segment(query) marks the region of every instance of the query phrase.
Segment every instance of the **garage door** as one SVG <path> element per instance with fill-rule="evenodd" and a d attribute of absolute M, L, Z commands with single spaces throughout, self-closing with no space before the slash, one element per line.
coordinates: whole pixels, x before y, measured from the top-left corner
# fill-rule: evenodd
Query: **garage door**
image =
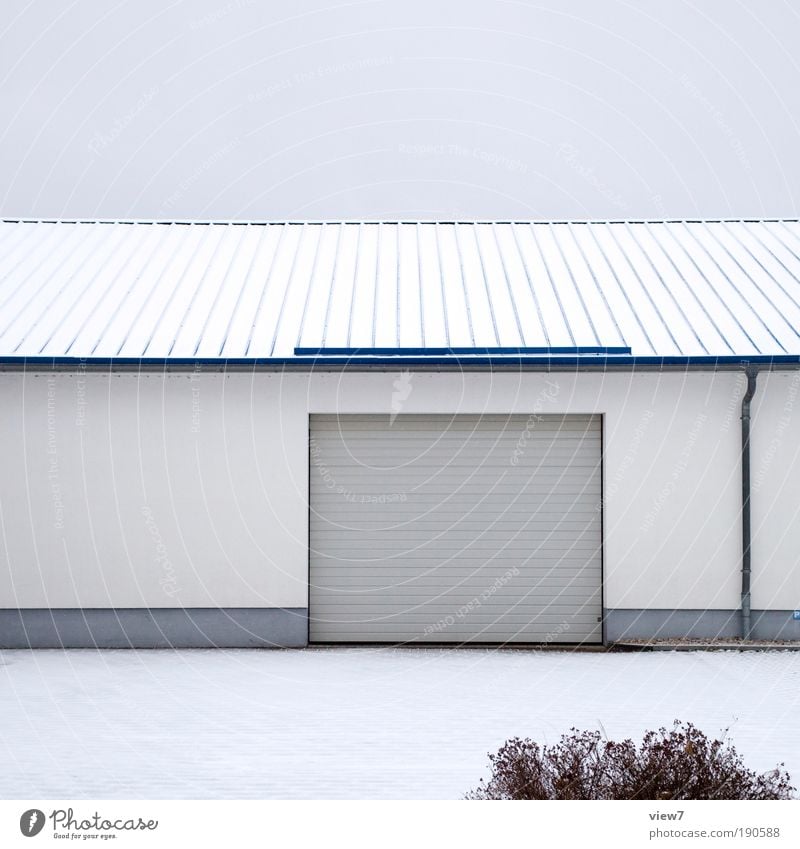
<path fill-rule="evenodd" d="M 470 643 L 543 642 L 601 642 L 601 430 L 599 417 L 583 415 L 557 416 L 315 415 L 310 426 L 310 639 L 315 642 Z"/>

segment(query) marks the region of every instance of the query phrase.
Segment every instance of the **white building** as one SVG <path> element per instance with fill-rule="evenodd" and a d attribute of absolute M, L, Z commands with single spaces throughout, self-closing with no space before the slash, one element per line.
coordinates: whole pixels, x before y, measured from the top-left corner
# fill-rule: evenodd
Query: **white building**
<path fill-rule="evenodd" d="M 601 643 L 636 636 L 714 635 L 800 638 L 800 223 L 793 221 L 487 223 L 262 223 L 6 221 L 0 232 L 0 646 L 302 646 L 310 642 Z M 747 407 L 748 380 L 752 403 L 751 440 L 746 442 Z"/>

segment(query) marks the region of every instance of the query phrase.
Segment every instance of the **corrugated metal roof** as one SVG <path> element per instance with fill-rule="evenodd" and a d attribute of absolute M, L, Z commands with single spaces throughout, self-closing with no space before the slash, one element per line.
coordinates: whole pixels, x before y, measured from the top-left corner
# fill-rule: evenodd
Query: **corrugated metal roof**
<path fill-rule="evenodd" d="M 793 220 L 535 222 L 205 222 L 21 221 L 0 222 L 0 358 L 291 359 L 301 353 L 369 349 L 428 351 L 438 349 L 491 352 L 630 349 L 633 357 L 800 356 L 800 222 Z"/>

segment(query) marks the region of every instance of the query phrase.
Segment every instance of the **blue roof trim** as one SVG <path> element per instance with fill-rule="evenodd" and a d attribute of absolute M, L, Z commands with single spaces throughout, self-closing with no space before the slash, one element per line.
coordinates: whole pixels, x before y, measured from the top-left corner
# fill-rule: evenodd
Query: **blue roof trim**
<path fill-rule="evenodd" d="M 399 348 L 385 347 L 374 348 L 370 347 L 295 347 L 294 352 L 295 356 L 317 357 L 340 356 L 424 356 L 449 357 L 453 355 L 602 355 L 631 355 L 631 348 L 622 346 L 612 347 L 597 346 L 533 347 L 495 347 L 403 347 Z"/>
<path fill-rule="evenodd" d="M 44 367 L 69 366 L 80 368 L 89 366 L 150 368 L 155 367 L 193 367 L 205 365 L 217 367 L 325 367 L 330 365 L 388 367 L 406 366 L 449 367 L 502 367 L 515 366 L 548 369 L 553 367 L 584 368 L 599 370 L 606 368 L 669 367 L 695 368 L 707 370 L 723 366 L 744 366 L 751 365 L 800 367 L 800 355 L 756 355 L 752 356 L 608 356 L 588 357 L 582 356 L 469 356 L 427 357 L 402 356 L 388 357 L 377 356 L 333 357 L 214 358 L 202 357 L 197 358 L 69 357 L 26 357 L 0 356 L 0 366 Z"/>

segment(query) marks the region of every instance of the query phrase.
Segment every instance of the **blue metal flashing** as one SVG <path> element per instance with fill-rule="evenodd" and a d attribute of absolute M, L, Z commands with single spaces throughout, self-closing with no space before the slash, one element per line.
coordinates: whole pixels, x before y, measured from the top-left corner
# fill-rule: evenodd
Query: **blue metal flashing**
<path fill-rule="evenodd" d="M 552 355 L 573 354 L 598 355 L 631 355 L 631 347 L 582 346 L 578 347 L 503 347 L 493 346 L 491 347 L 466 347 L 446 348 L 410 347 L 406 348 L 328 347 L 324 348 L 298 347 L 294 349 L 295 356 L 315 357 L 368 355 L 373 356 L 431 356 L 472 355 Z"/>

